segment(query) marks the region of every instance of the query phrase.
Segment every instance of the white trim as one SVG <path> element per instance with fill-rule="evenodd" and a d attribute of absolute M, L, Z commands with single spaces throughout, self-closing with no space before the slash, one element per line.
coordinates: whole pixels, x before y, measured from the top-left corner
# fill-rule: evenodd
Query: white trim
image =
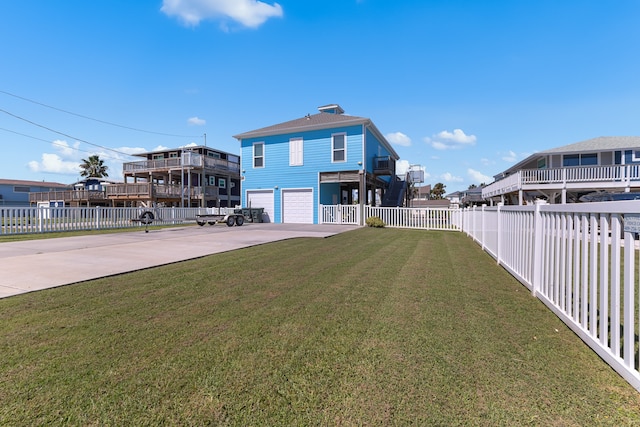
<path fill-rule="evenodd" d="M 337 133 L 332 133 L 331 136 L 331 163 L 346 163 L 347 161 L 347 133 L 345 132 L 341 132 Z M 344 151 L 344 159 L 342 160 L 335 160 L 335 156 L 334 155 L 336 150 L 334 146 L 334 140 L 335 136 L 339 136 L 339 135 L 343 136 L 344 146 L 342 150 Z"/>
<path fill-rule="evenodd" d="M 286 209 L 285 202 L 285 193 L 298 192 L 302 191 L 305 192 L 311 192 L 311 196 L 310 200 L 311 206 L 311 214 L 310 223 L 314 223 L 314 215 L 315 211 L 314 200 L 315 195 L 314 194 L 314 187 L 301 187 L 299 188 L 285 188 L 281 189 L 280 194 L 280 211 L 281 215 L 280 217 L 281 223 L 286 223 L 285 207 Z"/>
<path fill-rule="evenodd" d="M 301 137 L 294 137 L 289 139 L 289 166 L 302 166 L 304 163 L 304 139 Z"/>
<path fill-rule="evenodd" d="M 252 146 L 252 168 L 255 169 L 260 169 L 265 168 L 266 164 L 266 147 L 264 141 L 257 141 L 259 142 L 254 142 Z M 256 155 L 255 152 L 255 148 L 258 144 L 262 146 L 262 156 L 260 156 L 262 159 L 262 166 L 255 166 Z"/>

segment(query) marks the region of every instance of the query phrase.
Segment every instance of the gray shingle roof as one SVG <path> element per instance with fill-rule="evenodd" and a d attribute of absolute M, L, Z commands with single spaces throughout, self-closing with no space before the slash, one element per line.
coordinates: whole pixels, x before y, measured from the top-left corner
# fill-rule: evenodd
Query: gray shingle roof
<path fill-rule="evenodd" d="M 369 118 L 348 115 L 346 114 L 338 114 L 323 112 L 311 115 L 311 114 L 300 118 L 232 136 L 239 140 L 251 138 L 258 138 L 275 135 L 297 133 L 315 130 L 326 129 L 340 126 L 363 125 L 368 126 L 381 142 L 389 151 L 394 159 L 399 159 L 399 156 L 388 141 L 379 131 Z M 343 110 L 336 104 L 332 104 L 321 108 L 336 106 L 339 111 Z"/>
<path fill-rule="evenodd" d="M 589 152 L 597 151 L 618 150 L 640 148 L 640 137 L 636 136 L 611 136 L 607 137 L 599 137 L 543 151 L 536 153 L 537 155 L 544 154 L 573 153 L 590 151 Z"/>
<path fill-rule="evenodd" d="M 321 112 L 316 114 L 310 115 L 297 119 L 266 127 L 236 135 L 233 137 L 237 139 L 245 139 L 255 137 L 260 137 L 288 133 L 293 133 L 345 125 L 356 125 L 369 123 L 370 119 L 361 117 L 339 114 L 325 113 Z"/>
<path fill-rule="evenodd" d="M 532 161 L 545 155 L 554 154 L 568 154 L 588 152 L 611 151 L 633 149 L 640 149 L 640 137 L 636 136 L 602 136 L 587 140 L 566 145 L 542 151 L 536 152 L 528 157 L 513 165 L 497 176 L 510 174 L 522 168 L 522 166 Z"/>
<path fill-rule="evenodd" d="M 65 184 L 56 182 L 38 181 L 26 180 L 4 179 L 0 179 L 0 185 L 16 185 L 33 186 L 59 188 L 64 188 L 69 187 L 69 184 Z"/>

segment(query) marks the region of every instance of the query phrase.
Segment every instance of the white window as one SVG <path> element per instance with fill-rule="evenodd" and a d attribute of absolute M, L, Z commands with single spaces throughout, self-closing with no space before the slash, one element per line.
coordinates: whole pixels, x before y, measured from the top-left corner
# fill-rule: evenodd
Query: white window
<path fill-rule="evenodd" d="M 298 137 L 299 138 L 290 138 L 290 166 L 299 166 L 303 165 L 303 139 Z"/>
<path fill-rule="evenodd" d="M 218 181 L 218 187 L 223 189 L 226 188 L 226 179 L 222 178 L 219 178 Z"/>
<path fill-rule="evenodd" d="M 346 134 L 333 134 L 332 137 L 332 162 L 346 162 Z"/>
<path fill-rule="evenodd" d="M 209 176 L 209 185 L 211 186 L 215 186 L 215 176 Z"/>
<path fill-rule="evenodd" d="M 161 154 L 153 154 L 152 156 L 152 160 L 159 160 L 164 159 L 164 154 L 160 153 Z"/>
<path fill-rule="evenodd" d="M 264 166 L 264 145 L 263 141 L 258 143 L 253 144 L 253 167 L 256 168 L 263 168 Z"/>
<path fill-rule="evenodd" d="M 179 157 L 179 153 L 177 152 L 170 152 L 169 154 L 169 158 L 177 158 Z"/>

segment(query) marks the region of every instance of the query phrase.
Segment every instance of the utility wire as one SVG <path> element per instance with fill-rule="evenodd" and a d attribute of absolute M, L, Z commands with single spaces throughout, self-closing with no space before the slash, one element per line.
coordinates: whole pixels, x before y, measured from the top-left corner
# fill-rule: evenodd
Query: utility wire
<path fill-rule="evenodd" d="M 106 150 L 116 153 L 120 155 L 128 156 L 132 156 L 131 154 L 123 152 L 110 148 L 102 146 L 98 144 L 87 141 L 62 132 L 57 131 L 53 129 L 19 116 L 9 112 L 3 109 L 0 109 L 0 113 L 1 112 L 13 117 L 49 131 L 66 137 L 81 142 Z"/>
<path fill-rule="evenodd" d="M 181 135 L 158 132 L 145 130 L 122 125 L 94 118 L 62 109 L 55 107 L 36 101 L 2 90 L 0 90 L 0 93 L 38 105 L 82 118 L 105 124 L 112 126 L 144 133 L 166 136 L 184 138 L 201 138 L 203 135 Z"/>
<path fill-rule="evenodd" d="M 4 128 L 0 127 L 0 130 L 18 135 L 40 141 L 52 144 L 52 145 L 81 152 L 89 153 L 90 154 L 94 154 L 94 151 L 85 150 L 75 147 L 68 145 L 62 144 L 58 142 L 48 140 L 19 132 Z M 116 160 L 120 160 L 120 157 L 112 156 L 107 154 L 104 157 Z M 130 153 L 129 156 L 133 156 Z"/>

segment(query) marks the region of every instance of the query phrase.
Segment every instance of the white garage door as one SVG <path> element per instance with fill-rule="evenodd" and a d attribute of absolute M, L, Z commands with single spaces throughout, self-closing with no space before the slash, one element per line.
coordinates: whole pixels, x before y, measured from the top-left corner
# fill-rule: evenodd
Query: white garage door
<path fill-rule="evenodd" d="M 298 189 L 292 190 L 283 189 L 282 192 L 283 214 L 283 223 L 298 223 L 313 224 L 313 193 L 311 189 Z"/>
<path fill-rule="evenodd" d="M 264 208 L 265 215 L 263 217 L 264 222 L 274 222 L 274 199 L 273 190 L 247 190 L 247 207 L 258 208 Z"/>

